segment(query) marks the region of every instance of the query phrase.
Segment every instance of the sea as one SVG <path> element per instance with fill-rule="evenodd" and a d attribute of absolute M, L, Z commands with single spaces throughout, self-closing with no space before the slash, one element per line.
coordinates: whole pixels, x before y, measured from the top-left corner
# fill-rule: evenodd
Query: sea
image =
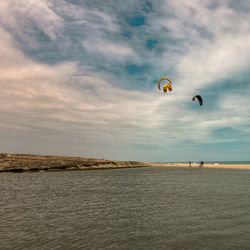
<path fill-rule="evenodd" d="M 141 168 L 82 171 L 20 173 L 0 173 L 0 249 L 163 249 L 250 249 L 250 170 L 228 169 L 165 167 L 145 167 Z"/>
<path fill-rule="evenodd" d="M 217 165 L 219 164 L 234 165 L 250 165 L 250 161 L 203 161 L 205 165 L 206 164 L 213 164 Z M 175 162 L 155 162 L 158 163 L 164 163 L 162 164 L 167 163 L 169 164 L 173 163 L 177 163 Z M 200 161 L 192 161 L 192 163 L 200 164 Z M 180 163 L 186 163 L 188 167 L 188 163 L 190 162 L 185 161 L 187 162 L 177 162 Z"/>

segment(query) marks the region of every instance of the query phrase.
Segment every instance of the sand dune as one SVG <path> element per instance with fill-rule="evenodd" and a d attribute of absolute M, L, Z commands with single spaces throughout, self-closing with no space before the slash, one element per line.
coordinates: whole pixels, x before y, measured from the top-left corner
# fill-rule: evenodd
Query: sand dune
<path fill-rule="evenodd" d="M 33 155 L 23 154 L 10 154 L 2 153 L 0 156 L 0 172 L 13 172 L 36 171 L 54 171 L 77 170 L 105 169 L 112 168 L 124 168 L 145 167 L 150 165 L 144 162 L 128 161 L 119 161 L 100 159 L 95 159 L 78 157 L 60 156 Z"/>

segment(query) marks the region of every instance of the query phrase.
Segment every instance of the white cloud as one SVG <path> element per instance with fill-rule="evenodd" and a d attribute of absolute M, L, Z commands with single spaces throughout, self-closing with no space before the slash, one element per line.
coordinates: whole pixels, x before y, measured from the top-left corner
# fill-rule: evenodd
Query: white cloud
<path fill-rule="evenodd" d="M 122 60 L 135 55 L 135 52 L 130 48 L 124 45 L 118 44 L 119 43 L 114 43 L 109 41 L 101 40 L 97 38 L 96 39 L 88 40 L 83 41 L 82 44 L 85 49 L 90 53 L 102 54 L 102 55 L 113 60 Z"/>
<path fill-rule="evenodd" d="M 191 110 L 196 103 L 191 102 L 192 94 L 217 84 L 225 78 L 234 78 L 248 68 L 250 48 L 249 44 L 250 34 L 248 26 L 249 18 L 241 16 L 225 4 L 218 3 L 216 8 L 208 8 L 209 2 L 191 1 L 166 2 L 167 6 L 158 11 L 165 14 L 152 16 L 152 25 L 149 32 L 161 32 L 161 38 L 167 41 L 169 35 L 177 41 L 171 48 L 178 49 L 158 56 L 148 53 L 145 57 L 135 49 L 133 37 L 123 42 L 113 39 L 113 34 L 120 32 L 116 17 L 95 9 L 84 9 L 64 2 L 60 7 L 59 2 L 41 1 L 36 5 L 37 0 L 20 2 L 12 0 L 0 4 L 1 24 L 6 28 L 1 28 L 0 53 L 0 98 L 0 110 L 1 114 L 0 129 L 8 138 L 15 137 L 11 133 L 42 139 L 60 140 L 60 145 L 51 143 L 60 147 L 64 144 L 67 149 L 83 146 L 86 151 L 105 150 L 113 145 L 113 149 L 119 145 L 148 145 L 166 149 L 183 142 L 206 143 L 233 141 L 235 137 L 221 138 L 214 136 L 214 130 L 229 128 L 245 132 L 249 131 L 249 87 L 236 93 L 224 92 L 223 97 L 214 100 L 216 108 L 209 108 L 205 105 L 199 109 Z M 19 48 L 16 36 L 22 36 L 33 44 L 38 41 L 32 39 L 34 22 L 52 41 L 64 29 L 66 21 L 64 15 L 71 18 L 68 23 L 82 25 L 82 30 L 77 30 L 85 35 L 81 44 L 90 55 L 108 58 L 109 63 L 128 61 L 133 62 L 149 58 L 156 68 L 161 68 L 168 72 L 168 65 L 172 66 L 176 77 L 173 81 L 174 89 L 172 93 L 165 95 L 156 88 L 149 91 L 127 90 L 115 87 L 118 80 L 126 82 L 127 78 L 121 79 L 106 72 L 99 72 L 93 67 L 82 67 L 76 62 L 63 62 L 53 65 L 49 65 L 30 58 Z M 151 76 L 145 72 L 145 84 Z M 163 33 L 163 28 L 168 28 L 171 32 Z M 88 57 L 83 55 L 84 61 L 88 64 Z M 168 15 L 168 11 L 172 11 L 172 15 Z M 11 9 L 11 5 L 17 6 Z"/>
<path fill-rule="evenodd" d="M 34 38 L 34 32 L 36 28 L 40 29 L 51 39 L 56 39 L 57 35 L 62 29 L 64 25 L 63 19 L 59 16 L 51 9 L 50 5 L 50 1 L 44 0 L 37 1 L 35 0 L 25 0 L 21 1 L 15 0 L 8 0 L 6 1 L 1 1 L 0 6 L 0 20 L 3 26 L 4 27 L 9 30 L 25 43 L 32 47 L 37 47 L 39 42 Z"/>
<path fill-rule="evenodd" d="M 177 39 L 179 46 L 184 48 L 177 53 L 167 51 L 158 62 L 168 66 L 173 60 L 177 77 L 176 81 L 179 83 L 177 87 L 181 90 L 187 89 L 188 84 L 188 92 L 198 89 L 206 88 L 208 84 L 216 84 L 217 82 L 246 70 L 250 62 L 248 56 L 250 49 L 250 31 L 248 25 L 249 21 L 249 17 L 238 12 L 228 7 L 226 3 L 218 2 L 215 8 L 207 8 L 213 2 L 209 1 L 200 1 L 195 0 L 191 1 L 180 1 L 176 2 L 165 1 L 165 7 L 164 11 L 172 15 L 166 14 L 157 19 L 157 23 L 153 22 L 155 29 L 159 30 L 159 27 L 167 27 L 171 32 L 172 38 Z"/>
<path fill-rule="evenodd" d="M 200 88 L 198 89 L 204 88 L 208 86 L 208 83 L 211 86 L 224 79 L 230 78 L 236 75 L 245 71 L 249 65 L 250 61 L 248 55 L 250 51 L 250 34 L 242 34 L 236 37 L 232 34 L 233 35 L 225 35 L 216 41 L 211 43 L 207 42 L 204 46 L 190 49 L 189 52 L 182 57 L 177 65 L 177 71 L 179 74 L 179 80 L 183 82 L 183 84 L 195 89 Z M 246 46 L 242 46 L 243 43 Z"/>
<path fill-rule="evenodd" d="M 79 68 L 75 63 L 63 63 L 51 66 L 36 62 L 30 59 L 19 50 L 9 34 L 3 30 L 1 30 L 5 35 L 5 39 L 1 41 L 0 57 L 5 59 L 0 71 L 1 87 L 1 101 L 0 109 L 5 118 L 5 122 L 15 124 L 15 119 L 18 124 L 21 119 L 24 128 L 28 126 L 43 122 L 45 128 L 53 127 L 56 123 L 65 122 L 62 126 L 66 129 L 75 122 L 77 128 L 89 124 L 96 125 L 97 130 L 99 125 L 104 125 L 117 128 L 129 126 L 144 127 L 149 127 L 157 125 L 157 113 L 151 121 L 151 115 L 154 115 L 154 111 L 157 105 L 153 103 L 153 98 L 148 94 L 144 94 L 138 91 L 129 91 L 120 89 L 115 87 L 105 79 L 105 76 L 94 74 L 83 68 Z M 4 53 L 9 50 L 13 53 Z"/>

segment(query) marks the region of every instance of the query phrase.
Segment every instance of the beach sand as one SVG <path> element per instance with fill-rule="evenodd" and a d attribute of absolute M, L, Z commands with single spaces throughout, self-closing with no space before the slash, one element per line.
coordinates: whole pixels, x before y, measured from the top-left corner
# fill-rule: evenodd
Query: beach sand
<path fill-rule="evenodd" d="M 237 169 L 250 169 L 250 165 L 248 164 L 208 164 L 204 163 L 204 167 L 207 168 L 220 168 Z M 189 167 L 189 163 L 151 163 L 150 165 L 153 167 L 157 166 L 172 167 Z M 201 165 L 198 163 L 192 163 L 192 167 L 198 167 Z"/>

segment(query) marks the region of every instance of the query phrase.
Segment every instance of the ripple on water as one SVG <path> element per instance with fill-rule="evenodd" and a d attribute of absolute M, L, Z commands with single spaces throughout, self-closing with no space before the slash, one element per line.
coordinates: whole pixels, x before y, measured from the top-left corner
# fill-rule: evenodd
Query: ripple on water
<path fill-rule="evenodd" d="M 249 184 L 250 170 L 174 168 L 156 167 L 152 168 L 126 169 L 91 171 L 40 173 L 0 174 L 0 219 L 1 231 L 0 244 L 2 249 L 168 249 L 250 249 L 250 243 L 249 237 L 250 231 L 250 188 Z"/>

